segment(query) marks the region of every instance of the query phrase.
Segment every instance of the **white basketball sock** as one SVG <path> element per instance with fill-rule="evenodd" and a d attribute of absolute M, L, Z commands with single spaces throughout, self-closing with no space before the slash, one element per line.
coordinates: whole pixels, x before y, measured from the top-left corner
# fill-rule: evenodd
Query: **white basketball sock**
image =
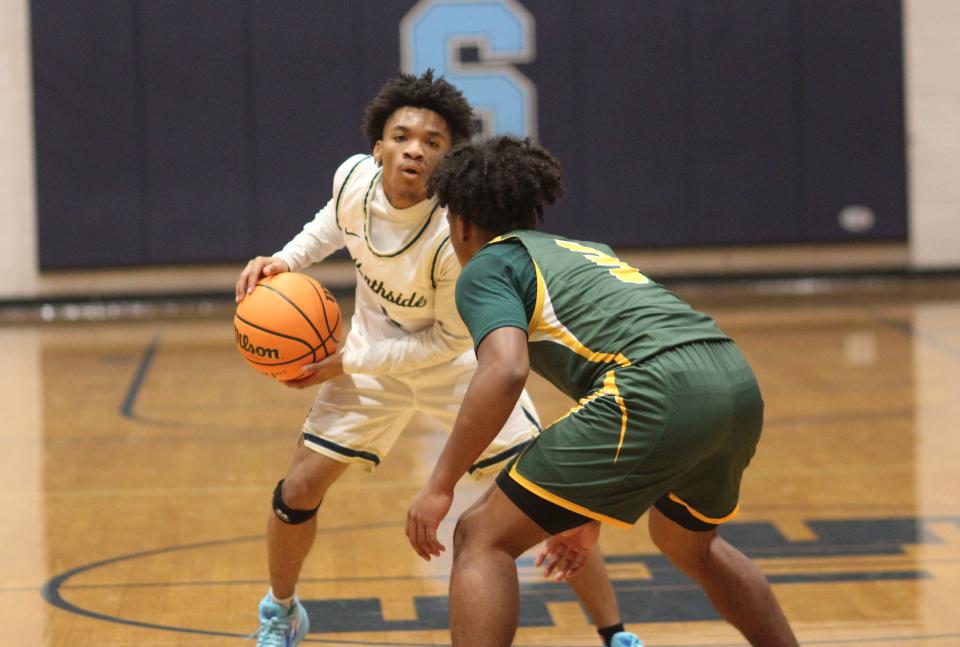
<path fill-rule="evenodd" d="M 275 595 L 271 587 L 269 591 L 269 596 L 271 600 L 275 603 L 282 605 L 286 609 L 290 609 L 294 595 L 284 598 L 280 598 Z"/>

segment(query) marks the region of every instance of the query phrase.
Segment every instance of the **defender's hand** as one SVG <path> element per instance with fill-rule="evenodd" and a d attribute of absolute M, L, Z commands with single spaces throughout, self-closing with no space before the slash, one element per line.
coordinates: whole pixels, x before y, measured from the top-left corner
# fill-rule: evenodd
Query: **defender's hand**
<path fill-rule="evenodd" d="M 339 353 L 335 353 L 321 361 L 303 366 L 301 369 L 308 376 L 283 382 L 287 386 L 292 388 L 301 389 L 316 385 L 344 374 L 343 365 L 342 366 L 343 356 Z"/>
<path fill-rule="evenodd" d="M 597 540 L 600 530 L 600 522 L 593 521 L 584 525 L 557 534 L 549 538 L 535 561 L 535 566 L 539 567 L 546 562 L 543 573 L 544 577 L 549 579 L 552 575 L 555 581 L 559 582 L 565 580 L 574 575 L 582 569 L 590 552 Z"/>
<path fill-rule="evenodd" d="M 437 540 L 437 529 L 440 523 L 447 515 L 453 502 L 453 491 L 434 489 L 429 482 L 413 501 L 408 511 L 406 526 L 406 534 L 413 549 L 420 557 L 427 561 L 433 556 L 438 556 L 445 550 L 445 546 Z"/>
<path fill-rule="evenodd" d="M 237 303 L 241 302 L 246 295 L 253 291 L 258 281 L 263 277 L 291 271 L 286 262 L 277 257 L 266 257 L 258 256 L 248 262 L 238 279 L 235 286 L 235 299 Z"/>

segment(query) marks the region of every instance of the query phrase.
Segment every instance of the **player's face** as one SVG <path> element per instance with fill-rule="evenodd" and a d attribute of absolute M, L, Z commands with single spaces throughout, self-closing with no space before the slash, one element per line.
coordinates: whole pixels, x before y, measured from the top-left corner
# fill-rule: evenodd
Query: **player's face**
<path fill-rule="evenodd" d="M 377 142 L 374 148 L 374 156 L 383 166 L 382 184 L 387 198 L 395 208 L 406 208 L 426 199 L 426 182 L 436 164 L 450 148 L 452 144 L 451 132 L 444 119 L 438 114 L 428 109 L 408 107 L 403 107 L 394 112 L 385 124 L 383 138 Z"/>

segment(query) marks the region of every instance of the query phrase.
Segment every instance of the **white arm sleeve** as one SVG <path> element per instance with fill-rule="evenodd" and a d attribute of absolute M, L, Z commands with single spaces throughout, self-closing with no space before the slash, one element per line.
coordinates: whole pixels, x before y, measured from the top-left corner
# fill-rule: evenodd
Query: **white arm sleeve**
<path fill-rule="evenodd" d="M 364 348 L 344 350 L 343 363 L 344 371 L 349 374 L 360 373 L 372 375 L 380 375 L 403 372 L 425 368 L 450 360 L 472 348 L 472 339 L 456 308 L 455 299 L 455 287 L 460 268 L 449 242 L 445 242 L 436 270 L 435 319 L 431 326 L 400 338 L 377 341 Z"/>
<path fill-rule="evenodd" d="M 339 167 L 334 177 L 332 198 L 315 216 L 312 220 L 305 224 L 301 232 L 285 245 L 282 250 L 274 254 L 289 266 L 290 271 L 300 271 L 312 264 L 319 262 L 337 250 L 345 246 L 344 234 L 337 223 L 336 204 L 337 197 L 350 172 L 367 155 L 358 155 L 350 158 Z"/>

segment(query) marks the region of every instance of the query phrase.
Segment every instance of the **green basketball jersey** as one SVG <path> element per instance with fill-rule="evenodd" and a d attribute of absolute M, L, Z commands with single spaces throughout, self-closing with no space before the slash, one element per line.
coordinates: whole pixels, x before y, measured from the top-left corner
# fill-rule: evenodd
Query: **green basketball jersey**
<path fill-rule="evenodd" d="M 529 230 L 518 230 L 495 238 L 476 254 L 464 269 L 457 287 L 457 306 L 477 345 L 492 330 L 506 325 L 527 328 L 531 367 L 575 400 L 595 390 L 609 369 L 639 363 L 667 349 L 695 341 L 727 339 L 710 317 L 693 309 L 689 304 L 616 257 L 611 248 L 599 243 L 575 241 L 555 235 Z"/>

